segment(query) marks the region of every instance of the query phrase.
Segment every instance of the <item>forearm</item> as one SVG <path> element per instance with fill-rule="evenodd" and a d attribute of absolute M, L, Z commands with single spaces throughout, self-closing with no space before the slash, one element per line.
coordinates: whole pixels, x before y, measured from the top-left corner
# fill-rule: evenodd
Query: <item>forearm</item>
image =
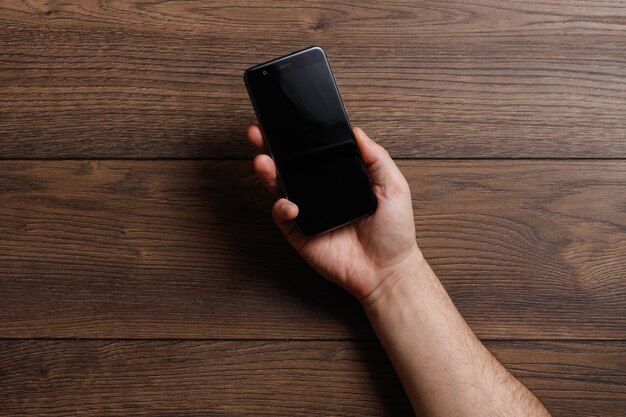
<path fill-rule="evenodd" d="M 457 416 L 469 417 L 508 416 L 550 416 L 537 399 L 496 360 L 477 338 L 461 316 L 437 278 L 425 260 L 419 255 L 383 282 L 363 303 L 373 326 L 397 371 L 415 410 L 430 416 L 452 417 Z"/>

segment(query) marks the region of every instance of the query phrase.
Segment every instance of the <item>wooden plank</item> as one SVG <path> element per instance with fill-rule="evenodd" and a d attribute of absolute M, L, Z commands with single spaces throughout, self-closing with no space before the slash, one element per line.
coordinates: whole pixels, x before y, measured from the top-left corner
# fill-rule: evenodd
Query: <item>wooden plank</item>
<path fill-rule="evenodd" d="M 5 341 L 0 342 L 0 373 L 6 383 L 0 385 L 0 410 L 9 415 L 144 416 L 266 415 L 314 416 L 323 415 L 405 416 L 412 415 L 405 395 L 383 351 L 376 342 L 262 341 L 95 341 L 84 340 L 62 341 Z M 605 343 L 553 342 L 492 342 L 487 345 L 546 405 L 554 416 L 621 417 L 626 406 L 626 344 L 622 342 Z"/>
<path fill-rule="evenodd" d="M 28 2 L 9 0 L 0 3 L 0 158 L 250 157 L 252 151 L 243 143 L 244 127 L 255 119 L 240 77 L 245 67 L 314 43 L 324 46 L 329 53 L 353 123 L 365 128 L 397 157 L 541 157 L 626 158 L 626 4 L 623 0 L 589 1 L 502 0 L 452 1 L 293 1 L 204 1 Z"/>
<path fill-rule="evenodd" d="M 251 174 L 250 161 L 5 161 L 0 164 L 0 333 L 3 337 L 204 338 L 368 338 L 373 337 L 357 302 L 316 275 L 287 245 L 269 218 L 270 200 Z M 623 339 L 626 326 L 626 161 L 475 161 L 401 161 L 400 166 L 412 187 L 418 243 L 467 319 L 482 339 L 548 338 Z"/>

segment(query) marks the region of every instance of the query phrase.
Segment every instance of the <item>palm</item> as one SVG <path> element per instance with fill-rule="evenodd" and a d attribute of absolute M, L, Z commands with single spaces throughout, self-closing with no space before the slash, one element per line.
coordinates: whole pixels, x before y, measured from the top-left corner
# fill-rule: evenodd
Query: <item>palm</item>
<path fill-rule="evenodd" d="M 302 257 L 320 273 L 342 286 L 350 289 L 354 292 L 362 292 L 367 289 L 359 289 L 360 284 L 350 277 L 366 277 L 370 275 L 372 259 L 369 248 L 372 242 L 368 237 L 372 228 L 369 219 L 362 219 L 352 224 L 332 231 L 323 235 L 310 238 L 303 238 L 302 246 L 295 245 Z"/>
<path fill-rule="evenodd" d="M 391 268 L 403 258 L 415 245 L 415 239 L 410 196 L 398 189 L 387 190 L 374 186 L 378 200 L 378 208 L 374 215 L 357 221 L 351 224 L 318 236 L 307 238 L 295 232 L 287 237 L 305 260 L 324 276 L 342 286 L 360 298 L 371 292 L 380 278 L 380 271 Z M 393 193 L 388 196 L 385 191 Z"/>

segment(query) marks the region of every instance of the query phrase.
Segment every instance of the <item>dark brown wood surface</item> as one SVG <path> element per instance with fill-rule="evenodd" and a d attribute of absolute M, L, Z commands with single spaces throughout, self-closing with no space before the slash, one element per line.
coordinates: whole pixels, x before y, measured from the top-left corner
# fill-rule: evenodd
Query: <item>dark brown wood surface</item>
<path fill-rule="evenodd" d="M 268 415 L 277 416 L 320 416 L 324 415 L 411 416 L 409 404 L 393 371 L 380 346 L 374 342 L 248 341 L 83 341 L 0 341 L 0 363 L 3 379 L 11 382 L 0 386 L 0 409 L 13 416 L 31 416 L 86 415 L 109 416 L 131 415 L 144 416 Z M 626 346 L 624 342 L 490 342 L 486 345 L 513 373 L 541 398 L 555 415 L 593 417 L 622 416 L 626 400 Z"/>
<path fill-rule="evenodd" d="M 269 218 L 270 200 L 251 174 L 252 149 L 244 142 L 245 127 L 255 119 L 240 76 L 246 67 L 309 45 L 321 45 L 328 53 L 353 124 L 363 127 L 396 157 L 412 188 L 418 243 L 467 320 L 498 358 L 542 399 L 554 416 L 625 417 L 626 401 L 626 2 L 622 0 L 438 1 L 302 1 L 0 0 L 0 416 L 75 416 L 411 415 L 407 400 L 359 305 L 341 290 L 324 281 L 290 250 Z"/>
<path fill-rule="evenodd" d="M 250 161 L 4 161 L 0 169 L 0 268 L 3 272 L 0 291 L 6 298 L 0 311 L 0 333 L 14 337 L 302 338 L 334 338 L 373 337 L 362 312 L 348 295 L 317 277 L 291 250 L 270 220 L 270 200 L 252 176 Z M 417 238 L 424 252 L 471 326 L 486 339 L 551 338 L 622 339 L 626 328 L 626 161 L 430 161 L 414 160 L 398 162 L 413 191 Z"/>
<path fill-rule="evenodd" d="M 397 157 L 626 157 L 626 2 L 622 0 L 591 1 L 547 0 L 413 1 L 291 1 L 288 5 L 281 1 L 13 1 L 0 1 L 0 135 L 7 140 L 0 149 L 0 158 L 85 157 L 89 158 L 200 157 L 250 157 L 251 150 L 238 144 L 246 125 L 255 119 L 242 82 L 242 71 L 249 66 L 315 43 L 327 49 L 353 123 L 367 129 Z"/>

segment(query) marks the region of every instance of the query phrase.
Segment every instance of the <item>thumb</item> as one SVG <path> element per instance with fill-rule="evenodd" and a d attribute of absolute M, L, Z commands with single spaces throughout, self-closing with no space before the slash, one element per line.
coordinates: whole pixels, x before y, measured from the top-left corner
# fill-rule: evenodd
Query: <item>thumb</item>
<path fill-rule="evenodd" d="M 385 187 L 404 179 L 400 171 L 386 150 L 381 146 L 368 137 L 366 133 L 361 128 L 355 127 L 353 131 L 362 156 L 373 184 Z"/>

